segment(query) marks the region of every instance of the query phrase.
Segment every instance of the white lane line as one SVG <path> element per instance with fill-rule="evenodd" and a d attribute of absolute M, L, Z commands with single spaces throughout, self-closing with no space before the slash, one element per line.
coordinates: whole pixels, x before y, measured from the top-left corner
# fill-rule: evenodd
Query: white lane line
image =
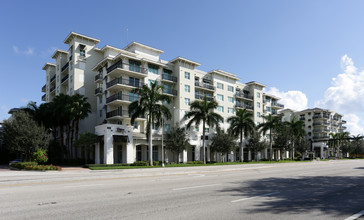
<path fill-rule="evenodd" d="M 85 187 L 96 186 L 105 185 L 103 184 L 90 184 L 88 185 L 78 185 L 68 186 L 64 186 L 64 188 L 68 188 L 79 187 Z"/>
<path fill-rule="evenodd" d="M 206 175 L 204 174 L 187 174 L 190 176 L 202 177 Z"/>
<path fill-rule="evenodd" d="M 199 188 L 208 187 L 217 186 L 222 184 L 212 184 L 210 185 L 205 185 L 195 186 L 189 187 L 179 188 L 171 189 L 174 191 L 184 190 L 189 189 Z"/>
<path fill-rule="evenodd" d="M 278 194 L 281 192 L 272 192 L 274 193 L 270 193 L 256 196 L 252 197 L 244 198 L 245 199 L 234 200 L 230 202 L 234 202 L 232 203 L 237 202 L 253 199 L 259 197 L 269 196 L 272 195 Z"/>
<path fill-rule="evenodd" d="M 361 211 L 345 219 L 346 220 L 354 220 L 362 216 L 363 214 L 364 216 L 364 210 Z"/>

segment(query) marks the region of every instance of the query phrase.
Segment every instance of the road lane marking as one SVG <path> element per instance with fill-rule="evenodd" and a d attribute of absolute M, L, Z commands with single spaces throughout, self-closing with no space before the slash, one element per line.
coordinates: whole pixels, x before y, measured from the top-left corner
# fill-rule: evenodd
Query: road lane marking
<path fill-rule="evenodd" d="M 346 220 L 353 220 L 357 219 L 363 215 L 364 215 L 364 210 L 361 211 L 345 219 Z"/>
<path fill-rule="evenodd" d="M 230 202 L 234 202 L 232 203 L 238 202 L 248 200 L 260 197 L 268 196 L 278 194 L 281 192 L 272 192 L 274 193 L 270 193 L 256 196 L 252 197 L 244 198 L 245 199 L 234 200 Z"/>
<path fill-rule="evenodd" d="M 189 189 L 201 188 L 206 187 L 210 187 L 220 185 L 222 184 L 211 184 L 209 185 L 202 185 L 189 187 L 179 188 L 171 189 L 174 191 L 184 190 Z"/>
<path fill-rule="evenodd" d="M 64 188 L 68 188 L 79 187 L 85 187 L 96 186 L 100 186 L 105 184 L 89 184 L 87 185 L 78 185 L 68 186 L 64 186 Z"/>

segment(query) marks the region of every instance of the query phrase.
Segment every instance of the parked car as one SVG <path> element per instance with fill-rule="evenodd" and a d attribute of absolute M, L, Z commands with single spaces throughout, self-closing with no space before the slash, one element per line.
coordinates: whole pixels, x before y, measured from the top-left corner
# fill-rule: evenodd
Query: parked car
<path fill-rule="evenodd" d="M 9 166 L 11 166 L 13 164 L 19 163 L 24 161 L 21 159 L 14 159 L 16 160 L 9 161 Z"/>

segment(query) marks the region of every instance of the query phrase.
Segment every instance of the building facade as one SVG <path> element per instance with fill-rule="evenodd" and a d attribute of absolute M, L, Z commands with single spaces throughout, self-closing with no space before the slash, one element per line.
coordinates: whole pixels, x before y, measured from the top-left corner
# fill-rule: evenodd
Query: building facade
<path fill-rule="evenodd" d="M 56 61 L 52 63 L 46 63 L 43 68 L 46 72 L 46 83 L 42 88 L 43 94 L 42 101 L 51 102 L 55 96 L 62 93 L 70 95 L 77 93 L 86 96 L 92 107 L 92 111 L 89 117 L 82 121 L 80 125 L 80 133 L 86 131 L 97 134 L 100 138 L 100 142 L 96 144 L 94 158 L 96 163 L 131 163 L 138 161 L 147 160 L 146 119 L 142 117 L 136 119 L 135 123 L 131 125 L 131 119 L 128 113 L 128 106 L 139 97 L 131 92 L 135 89 L 156 81 L 164 86 L 163 93 L 170 96 L 172 101 L 168 106 L 172 114 L 172 118 L 164 122 L 163 128 L 157 128 L 153 126 L 153 160 L 161 160 L 162 132 L 167 132 L 175 125 L 183 126 L 187 123 L 182 120 L 186 112 L 190 110 L 190 104 L 196 100 L 202 100 L 204 96 L 211 100 L 215 100 L 219 103 L 216 111 L 225 118 L 220 127 L 226 130 L 229 126 L 226 119 L 235 114 L 236 109 L 245 108 L 254 113 L 254 121 L 258 124 L 263 122 L 262 115 L 275 114 L 285 106 L 278 103 L 279 98 L 264 93 L 265 85 L 255 82 L 241 83 L 236 75 L 222 70 L 214 70 L 207 72 L 197 69 L 200 65 L 199 63 L 185 58 L 179 57 L 169 61 L 161 60 L 160 56 L 164 51 L 135 42 L 131 43 L 122 49 L 107 45 L 101 48 L 96 47 L 100 40 L 72 32 L 67 37 L 64 42 L 68 46 L 68 50 L 56 50 L 52 57 Z M 192 147 L 180 155 L 179 161 L 188 162 L 186 161 L 202 160 L 203 156 L 202 143 L 202 126 L 192 128 L 188 131 Z M 206 128 L 206 135 L 207 145 L 216 130 L 210 128 Z M 177 157 L 170 152 L 166 152 L 166 161 L 178 161 Z M 215 160 L 220 159 L 207 148 L 207 160 Z M 239 156 L 233 154 L 228 156 L 230 161 L 239 160 Z M 266 152 L 260 156 L 265 157 Z"/>
<path fill-rule="evenodd" d="M 300 111 L 296 111 L 289 109 L 285 109 L 280 112 L 283 115 L 282 120 L 285 121 L 291 121 L 294 117 L 298 120 L 304 121 L 305 127 L 304 127 L 306 134 L 305 138 L 312 143 L 312 151 L 315 157 L 326 158 L 330 156 L 334 156 L 334 152 L 328 147 L 328 141 L 330 137 L 330 133 L 336 134 L 344 132 L 346 128 L 344 125 L 346 121 L 342 119 L 343 115 L 327 109 L 315 108 Z"/>

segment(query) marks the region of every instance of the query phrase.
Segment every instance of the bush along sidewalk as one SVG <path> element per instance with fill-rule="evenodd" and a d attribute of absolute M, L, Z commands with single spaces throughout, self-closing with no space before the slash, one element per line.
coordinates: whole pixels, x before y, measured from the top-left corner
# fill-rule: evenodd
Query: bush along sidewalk
<path fill-rule="evenodd" d="M 22 162 L 20 163 L 12 164 L 11 167 L 12 168 L 20 170 L 29 170 L 44 171 L 48 171 L 46 170 L 53 171 L 59 171 L 63 169 L 59 166 L 51 165 L 38 165 L 38 163 L 36 162 Z"/>

